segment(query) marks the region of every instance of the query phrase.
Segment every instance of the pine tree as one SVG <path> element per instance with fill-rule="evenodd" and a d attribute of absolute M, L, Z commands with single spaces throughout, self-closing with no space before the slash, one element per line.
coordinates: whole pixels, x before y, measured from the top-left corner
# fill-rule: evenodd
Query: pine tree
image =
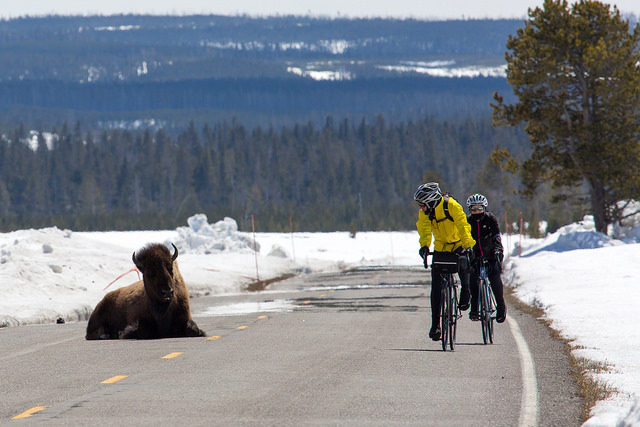
<path fill-rule="evenodd" d="M 640 196 L 640 67 L 640 25 L 629 31 L 629 22 L 622 19 L 617 8 L 597 1 L 583 0 L 569 7 L 566 1 L 545 0 L 543 7 L 529 11 L 529 19 L 507 43 L 507 78 L 519 101 L 512 105 L 506 104 L 501 96 L 495 94 L 493 108 L 494 123 L 498 125 L 519 125 L 523 121 L 533 149 L 529 158 L 517 165 L 524 185 L 524 194 L 531 196 L 541 182 L 550 181 L 556 187 L 586 184 L 597 230 L 606 233 L 607 225 L 617 220 L 614 207 L 619 200 Z"/>

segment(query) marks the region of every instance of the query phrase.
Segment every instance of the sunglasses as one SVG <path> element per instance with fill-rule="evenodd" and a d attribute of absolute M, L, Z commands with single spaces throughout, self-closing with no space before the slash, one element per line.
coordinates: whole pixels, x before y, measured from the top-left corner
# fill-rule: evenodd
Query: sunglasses
<path fill-rule="evenodd" d="M 482 212 L 484 211 L 484 207 L 480 206 L 472 206 L 471 208 L 470 206 L 470 211 L 473 212 Z"/>

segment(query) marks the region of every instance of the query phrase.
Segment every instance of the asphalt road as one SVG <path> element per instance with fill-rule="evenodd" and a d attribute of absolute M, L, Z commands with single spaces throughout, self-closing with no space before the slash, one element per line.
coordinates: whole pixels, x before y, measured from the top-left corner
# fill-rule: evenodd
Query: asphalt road
<path fill-rule="evenodd" d="M 480 324 L 463 317 L 458 330 L 458 343 L 455 352 L 443 352 L 440 343 L 428 340 L 429 276 L 425 270 L 395 270 L 373 269 L 330 275 L 305 275 L 270 285 L 266 292 L 232 296 L 192 298 L 192 311 L 199 326 L 208 333 L 208 337 L 141 341 L 84 341 L 85 322 L 0 328 L 0 426 L 42 423 L 49 425 L 116 425 L 139 426 L 180 425 L 258 425 L 262 426 L 337 425 L 514 426 L 523 425 L 578 426 L 581 406 L 562 347 L 538 321 L 510 306 L 508 322 L 496 326 L 494 345 L 483 345 Z"/>

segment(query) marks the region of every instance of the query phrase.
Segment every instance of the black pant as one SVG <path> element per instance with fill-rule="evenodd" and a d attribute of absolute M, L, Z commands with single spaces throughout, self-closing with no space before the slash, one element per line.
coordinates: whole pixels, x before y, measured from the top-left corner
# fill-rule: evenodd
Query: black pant
<path fill-rule="evenodd" d="M 500 263 L 495 259 L 489 259 L 487 265 L 487 276 L 492 290 L 496 300 L 496 305 L 499 307 L 505 305 L 503 294 L 503 284 L 501 278 L 501 272 Z M 473 269 L 470 275 L 471 307 L 471 311 L 479 311 L 479 292 L 480 276 L 479 278 L 480 268 L 478 264 L 474 264 Z"/>
<path fill-rule="evenodd" d="M 440 320 L 440 310 L 442 287 L 442 279 L 439 271 L 435 268 L 431 268 L 431 275 L 432 281 L 430 299 L 431 304 L 432 326 L 439 324 Z M 461 287 L 461 296 L 465 294 L 469 295 L 469 276 L 468 272 L 459 271 L 458 275 L 460 279 Z"/>

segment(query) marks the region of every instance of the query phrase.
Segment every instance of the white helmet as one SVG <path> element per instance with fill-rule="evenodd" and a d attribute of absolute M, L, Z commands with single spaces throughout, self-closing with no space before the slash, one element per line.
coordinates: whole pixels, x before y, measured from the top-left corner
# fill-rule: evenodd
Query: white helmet
<path fill-rule="evenodd" d="M 480 205 L 486 208 L 488 205 L 488 201 L 486 197 L 484 195 L 476 193 L 468 197 L 467 202 L 467 207 Z"/>
<path fill-rule="evenodd" d="M 429 182 L 419 186 L 414 195 L 414 200 L 421 204 L 428 206 L 431 209 L 435 208 L 442 197 L 442 193 L 437 182 Z"/>

